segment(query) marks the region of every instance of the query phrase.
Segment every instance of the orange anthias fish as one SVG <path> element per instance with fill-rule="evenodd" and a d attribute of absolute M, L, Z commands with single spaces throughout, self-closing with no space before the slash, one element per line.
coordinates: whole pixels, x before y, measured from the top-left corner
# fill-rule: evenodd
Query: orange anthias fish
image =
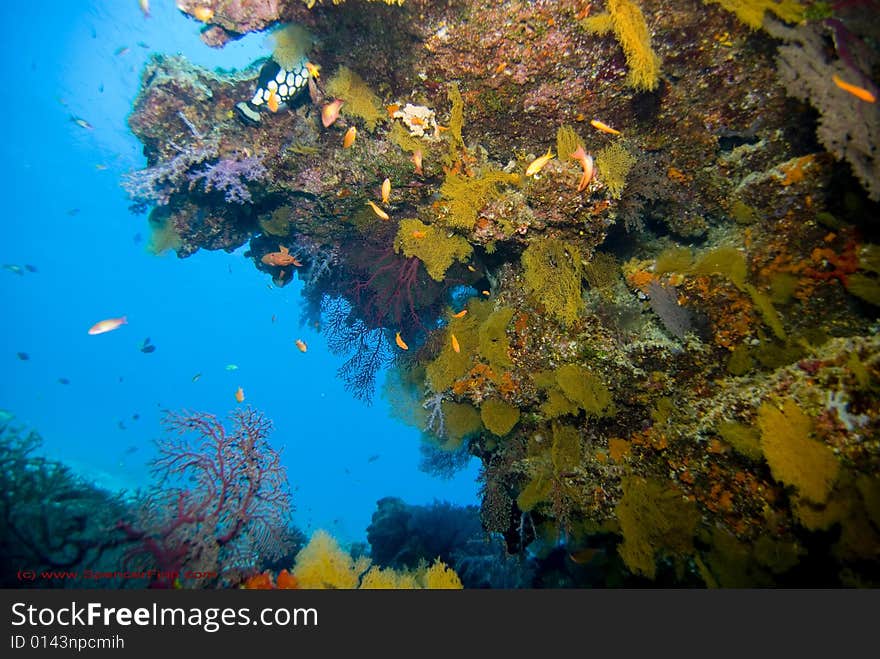
<path fill-rule="evenodd" d="M 235 395 L 235 399 L 238 403 L 242 403 L 245 399 L 245 397 L 244 392 L 242 387 L 239 387 L 236 391 L 234 395 Z"/>
<path fill-rule="evenodd" d="M 325 128 L 330 127 L 338 118 L 340 113 L 340 109 L 345 101 L 337 99 L 323 107 L 322 112 L 322 123 Z"/>
<path fill-rule="evenodd" d="M 455 335 L 451 333 L 450 335 L 451 339 L 451 345 L 454 352 L 459 353 L 460 351 L 460 346 L 458 341 Z"/>
<path fill-rule="evenodd" d="M 305 65 L 311 77 L 315 79 L 320 79 L 320 66 L 312 63 L 308 61 Z"/>
<path fill-rule="evenodd" d="M 300 351 L 304 353 L 307 352 L 307 346 L 305 342 L 300 339 L 295 340 L 295 344 Z"/>
<path fill-rule="evenodd" d="M 347 131 L 344 136 L 343 143 L 343 148 L 350 148 L 353 144 L 357 135 L 357 130 L 355 126 L 351 126 Z"/>
<path fill-rule="evenodd" d="M 292 265 L 296 267 L 302 266 L 302 263 L 298 261 L 296 257 L 289 255 L 289 249 L 279 244 L 279 251 L 265 254 L 261 259 L 262 263 L 272 266 L 281 267 Z"/>
<path fill-rule="evenodd" d="M 395 341 L 398 347 L 399 347 L 403 350 L 408 350 L 408 346 L 403 340 L 401 337 L 400 332 L 397 332 L 395 337 Z"/>
<path fill-rule="evenodd" d="M 267 106 L 271 112 L 276 113 L 279 108 L 279 99 L 278 95 L 274 89 L 270 91 L 269 96 L 267 100 Z"/>
<path fill-rule="evenodd" d="M 457 313 L 453 314 L 452 315 L 453 318 L 461 318 L 465 316 L 468 312 L 468 310 L 467 309 L 463 309 Z"/>
<path fill-rule="evenodd" d="M 389 200 L 390 196 L 391 188 L 391 183 L 389 178 L 385 178 L 382 184 L 381 189 L 381 195 L 382 203 L 387 204 Z"/>
<path fill-rule="evenodd" d="M 602 132 L 614 135 L 619 135 L 622 133 L 620 131 L 613 128 L 603 122 L 594 119 L 590 121 L 591 126 Z"/>
<path fill-rule="evenodd" d="M 543 156 L 537 158 L 527 167 L 525 174 L 527 176 L 532 176 L 538 173 L 551 159 L 555 157 L 552 153 L 551 149 L 548 148 L 548 152 Z"/>
<path fill-rule="evenodd" d="M 583 172 L 582 176 L 579 182 L 577 190 L 580 192 L 584 190 L 592 179 L 594 172 L 594 164 L 592 156 L 585 153 L 582 146 L 578 144 L 578 148 L 574 152 L 570 154 L 570 158 L 577 160 L 581 163 Z"/>
<path fill-rule="evenodd" d="M 414 230 L 412 233 L 412 237 L 418 239 L 424 239 L 427 235 L 428 234 L 424 231 L 418 230 Z"/>
<path fill-rule="evenodd" d="M 386 221 L 390 219 L 390 216 L 380 208 L 372 201 L 365 202 L 370 206 L 374 213 L 381 219 Z"/>
<path fill-rule="evenodd" d="M 837 74 L 832 74 L 832 81 L 840 88 L 855 96 L 861 100 L 871 103 L 876 102 L 876 96 L 867 89 L 848 83 L 841 79 Z"/>
<path fill-rule="evenodd" d="M 127 324 L 127 319 L 125 315 L 121 317 L 102 320 L 91 327 L 88 331 L 88 335 L 96 335 L 108 332 L 117 329 L 123 324 Z"/>
<path fill-rule="evenodd" d="M 415 173 L 420 176 L 423 174 L 422 165 L 422 150 L 416 150 L 413 154 L 411 160 L 415 167 Z"/>

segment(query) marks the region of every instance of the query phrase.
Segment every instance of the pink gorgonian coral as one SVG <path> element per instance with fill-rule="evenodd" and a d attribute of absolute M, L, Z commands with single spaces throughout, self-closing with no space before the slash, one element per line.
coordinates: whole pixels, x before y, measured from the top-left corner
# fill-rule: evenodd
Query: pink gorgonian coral
<path fill-rule="evenodd" d="M 138 521 L 118 523 L 118 527 L 133 546 L 125 554 L 126 564 L 155 570 L 150 582 L 153 587 L 168 587 L 185 572 L 196 572 L 207 576 L 180 583 L 184 586 L 226 583 L 232 575 L 252 570 L 257 560 L 278 558 L 285 549 L 283 539 L 290 520 L 291 506 L 286 470 L 281 464 L 280 455 L 267 443 L 272 423 L 259 412 L 246 407 L 232 413 L 233 428 L 229 433 L 214 415 L 203 413 L 168 413 L 163 421 L 171 436 L 158 442 L 159 457 L 151 465 L 158 482 L 145 498 Z"/>

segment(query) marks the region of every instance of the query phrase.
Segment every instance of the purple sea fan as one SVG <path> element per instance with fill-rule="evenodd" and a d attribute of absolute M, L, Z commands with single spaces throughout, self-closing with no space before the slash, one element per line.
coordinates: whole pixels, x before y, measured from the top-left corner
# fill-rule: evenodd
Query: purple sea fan
<path fill-rule="evenodd" d="M 216 190 L 224 191 L 226 202 L 242 204 L 252 202 L 252 196 L 244 180 L 251 181 L 257 181 L 267 176 L 268 171 L 262 163 L 262 157 L 250 156 L 245 158 L 235 159 L 223 159 L 214 164 L 188 174 L 191 189 L 201 180 L 204 185 L 205 192 Z"/>

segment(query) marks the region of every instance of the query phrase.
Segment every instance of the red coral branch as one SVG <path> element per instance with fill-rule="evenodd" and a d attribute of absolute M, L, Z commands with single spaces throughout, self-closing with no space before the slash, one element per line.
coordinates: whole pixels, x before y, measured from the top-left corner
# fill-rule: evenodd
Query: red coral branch
<path fill-rule="evenodd" d="M 130 542 L 137 543 L 125 556 L 127 563 L 138 557 L 149 559 L 159 572 L 151 585 L 165 588 L 185 569 L 221 574 L 254 567 L 242 564 L 256 554 L 273 558 L 283 551 L 282 535 L 288 523 L 291 509 L 285 468 L 281 465 L 280 456 L 267 442 L 272 423 L 259 412 L 246 408 L 233 413 L 233 431 L 228 433 L 214 415 L 203 413 L 167 413 L 164 422 L 172 437 L 158 441 L 159 456 L 151 466 L 158 483 L 145 501 L 141 523 L 119 522 L 118 527 Z"/>

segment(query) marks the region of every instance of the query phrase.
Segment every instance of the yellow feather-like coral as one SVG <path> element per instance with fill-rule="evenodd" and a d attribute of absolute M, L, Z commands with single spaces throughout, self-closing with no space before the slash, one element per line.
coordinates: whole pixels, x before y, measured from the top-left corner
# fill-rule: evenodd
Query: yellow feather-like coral
<path fill-rule="evenodd" d="M 804 19 L 806 7 L 797 0 L 703 0 L 704 4 L 718 4 L 726 10 L 735 14 L 738 19 L 753 29 L 761 29 L 767 10 L 782 20 L 791 23 L 797 23 Z"/>
<path fill-rule="evenodd" d="M 363 557 L 355 560 L 347 553 L 341 549 L 337 541 L 326 531 L 318 530 L 313 535 L 309 543 L 298 553 L 293 573 L 302 588 L 329 589 L 354 589 L 358 587 L 361 575 L 370 567 L 370 559 Z"/>
<path fill-rule="evenodd" d="M 607 0 L 607 13 L 585 19 L 582 24 L 587 31 L 596 34 L 606 34 L 611 27 L 624 52 L 629 68 L 628 83 L 638 90 L 654 90 L 658 86 L 660 74 L 660 60 L 651 47 L 650 35 L 644 15 L 638 5 L 632 0 Z"/>

